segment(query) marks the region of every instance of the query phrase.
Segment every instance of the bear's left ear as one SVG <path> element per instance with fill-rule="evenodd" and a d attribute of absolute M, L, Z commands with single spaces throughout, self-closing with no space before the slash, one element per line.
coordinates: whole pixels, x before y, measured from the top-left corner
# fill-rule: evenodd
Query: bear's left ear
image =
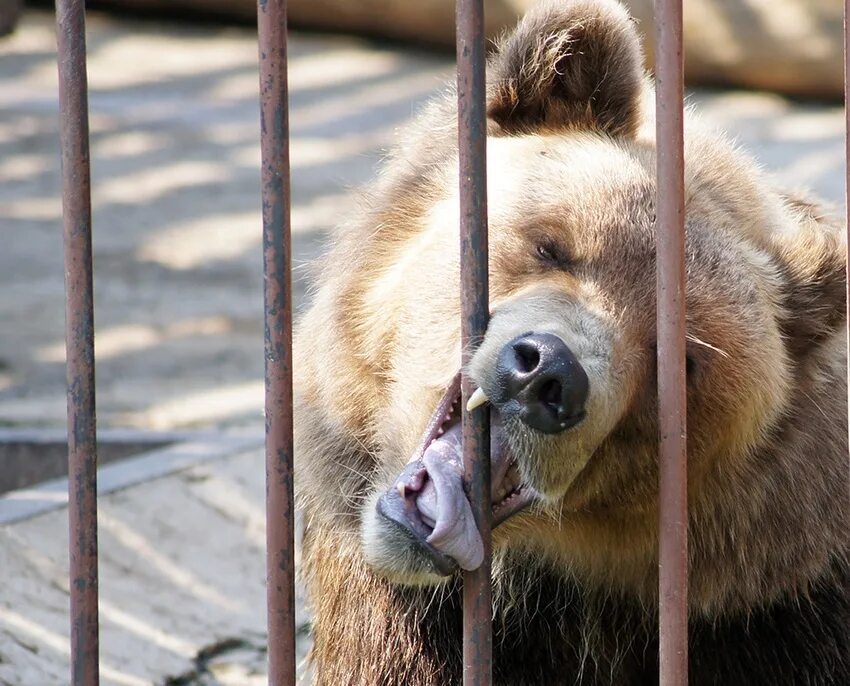
<path fill-rule="evenodd" d="M 817 206 L 801 200 L 789 200 L 790 211 L 799 219 L 797 231 L 777 234 L 773 239 L 772 249 L 783 279 L 783 311 L 780 324 L 791 353 L 800 358 L 843 326 L 846 319 L 846 243 L 840 226 L 819 212 Z"/>
<path fill-rule="evenodd" d="M 614 0 L 548 0 L 534 7 L 500 46 L 491 62 L 489 71 L 488 114 L 506 133 L 513 134 L 570 128 L 597 130 L 613 136 L 632 135 L 638 128 L 643 79 L 641 46 L 633 21 L 623 6 Z"/>

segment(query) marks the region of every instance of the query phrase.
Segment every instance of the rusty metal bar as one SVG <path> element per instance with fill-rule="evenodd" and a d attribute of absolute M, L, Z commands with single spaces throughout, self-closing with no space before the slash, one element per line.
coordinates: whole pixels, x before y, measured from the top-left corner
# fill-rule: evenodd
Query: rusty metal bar
<path fill-rule="evenodd" d="M 97 520 L 97 475 L 95 390 L 92 237 L 85 25 L 84 0 L 57 0 L 56 8 L 59 85 L 61 159 L 63 184 L 63 226 L 65 249 L 66 328 L 66 358 L 69 478 L 69 561 L 71 637 L 71 681 L 74 686 L 96 686 L 99 680 L 98 571 Z"/>
<path fill-rule="evenodd" d="M 293 478 L 291 231 L 290 222 L 290 183 L 287 54 L 287 0 L 258 0 L 258 18 L 260 73 L 265 331 L 266 494 L 267 538 L 267 591 L 269 682 L 271 686 L 293 686 L 295 681 L 294 514 Z"/>
<path fill-rule="evenodd" d="M 848 419 L 847 425 L 848 435 L 850 435 L 850 23 L 850 0 L 844 0 L 844 147 L 844 162 L 845 166 L 844 175 L 845 229 L 847 233 L 847 255 L 845 259 L 845 275 L 847 330 L 847 387 L 848 397 L 847 401 Z"/>
<path fill-rule="evenodd" d="M 659 548 L 660 683 L 664 686 L 685 686 L 688 680 L 687 532 L 686 391 L 686 342 L 684 189 L 682 0 L 657 0 L 656 5 L 656 74 L 657 214 L 657 312 L 658 400 L 660 441 Z"/>
<path fill-rule="evenodd" d="M 456 7 L 459 163 L 460 181 L 460 237 L 462 344 L 464 367 L 484 336 L 489 318 L 486 170 L 485 42 L 483 0 L 458 0 Z M 475 388 L 464 374 L 462 385 L 462 435 L 465 478 L 475 519 L 484 542 L 485 558 L 480 568 L 463 576 L 463 684 L 483 686 L 491 682 L 492 665 L 491 600 L 491 548 L 490 455 L 489 410 L 482 408 L 467 413 L 465 403 Z"/>

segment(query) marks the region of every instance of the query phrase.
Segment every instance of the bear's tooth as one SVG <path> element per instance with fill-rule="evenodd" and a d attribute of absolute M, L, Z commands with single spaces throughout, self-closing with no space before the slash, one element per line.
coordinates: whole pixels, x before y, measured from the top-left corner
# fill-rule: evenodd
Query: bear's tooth
<path fill-rule="evenodd" d="M 396 486 L 396 488 L 399 494 L 402 498 L 405 498 L 406 492 L 406 486 L 403 482 L 399 482 Z"/>
<path fill-rule="evenodd" d="M 471 411 L 484 404 L 490 401 L 489 400 L 482 388 L 477 388 L 469 398 L 466 407 L 467 411 Z"/>

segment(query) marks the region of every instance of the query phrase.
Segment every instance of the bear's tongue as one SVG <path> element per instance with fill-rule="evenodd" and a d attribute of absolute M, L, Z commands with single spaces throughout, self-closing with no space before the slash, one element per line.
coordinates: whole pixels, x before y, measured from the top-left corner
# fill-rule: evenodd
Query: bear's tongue
<path fill-rule="evenodd" d="M 379 514 L 399 526 L 410 537 L 422 543 L 431 555 L 435 571 L 443 575 L 451 574 L 455 564 L 466 570 L 476 570 L 483 561 L 484 546 L 474 519 L 463 480 L 462 437 L 461 422 L 451 400 L 459 395 L 459 377 L 436 410 L 430 422 L 420 448 L 391 486 L 380 496 L 376 505 Z M 536 497 L 536 492 L 522 482 L 511 452 L 505 444 L 505 435 L 499 412 L 491 406 L 490 418 L 491 526 L 495 527 L 530 504 Z"/>
<path fill-rule="evenodd" d="M 421 464 L 427 472 L 427 478 L 415 501 L 423 522 L 434 529 L 426 540 L 433 547 L 456 561 L 461 568 L 473 571 L 482 564 L 484 553 L 483 544 L 463 487 L 463 476 L 461 438 L 461 424 L 458 422 L 430 444 L 421 457 Z"/>

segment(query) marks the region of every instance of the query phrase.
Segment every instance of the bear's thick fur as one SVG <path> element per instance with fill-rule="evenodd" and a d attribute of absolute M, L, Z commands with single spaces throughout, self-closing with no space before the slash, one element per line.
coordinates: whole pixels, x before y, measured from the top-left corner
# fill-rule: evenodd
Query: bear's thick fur
<path fill-rule="evenodd" d="M 641 71 L 640 47 L 629 15 L 613 0 L 546 2 L 530 13 L 494 54 L 488 71 L 491 324 L 467 371 L 492 402 L 494 473 L 513 482 L 506 489 L 534 502 L 494 530 L 494 682 L 500 684 L 657 684 L 657 448 L 655 334 L 655 150 L 651 84 Z M 686 127 L 690 620 L 690 684 L 850 684 L 850 559 L 843 233 L 817 202 L 779 189 L 750 159 L 689 115 Z M 459 578 L 454 564 L 475 566 L 474 533 L 462 522 L 463 497 L 427 525 L 425 497 L 462 494 L 456 475 L 435 460 L 431 437 L 444 453 L 454 424 L 432 414 L 449 408 L 459 364 L 458 191 L 455 98 L 450 91 L 429 106 L 389 157 L 360 214 L 338 233 L 296 337 L 296 489 L 304 519 L 303 568 L 313 608 L 313 667 L 316 684 L 460 684 L 461 660 Z M 563 431 L 539 431 L 505 391 L 499 364 L 512 340 L 543 333 L 567 350 L 587 386 Z M 431 527 L 448 527 L 449 534 L 431 535 Z"/>

